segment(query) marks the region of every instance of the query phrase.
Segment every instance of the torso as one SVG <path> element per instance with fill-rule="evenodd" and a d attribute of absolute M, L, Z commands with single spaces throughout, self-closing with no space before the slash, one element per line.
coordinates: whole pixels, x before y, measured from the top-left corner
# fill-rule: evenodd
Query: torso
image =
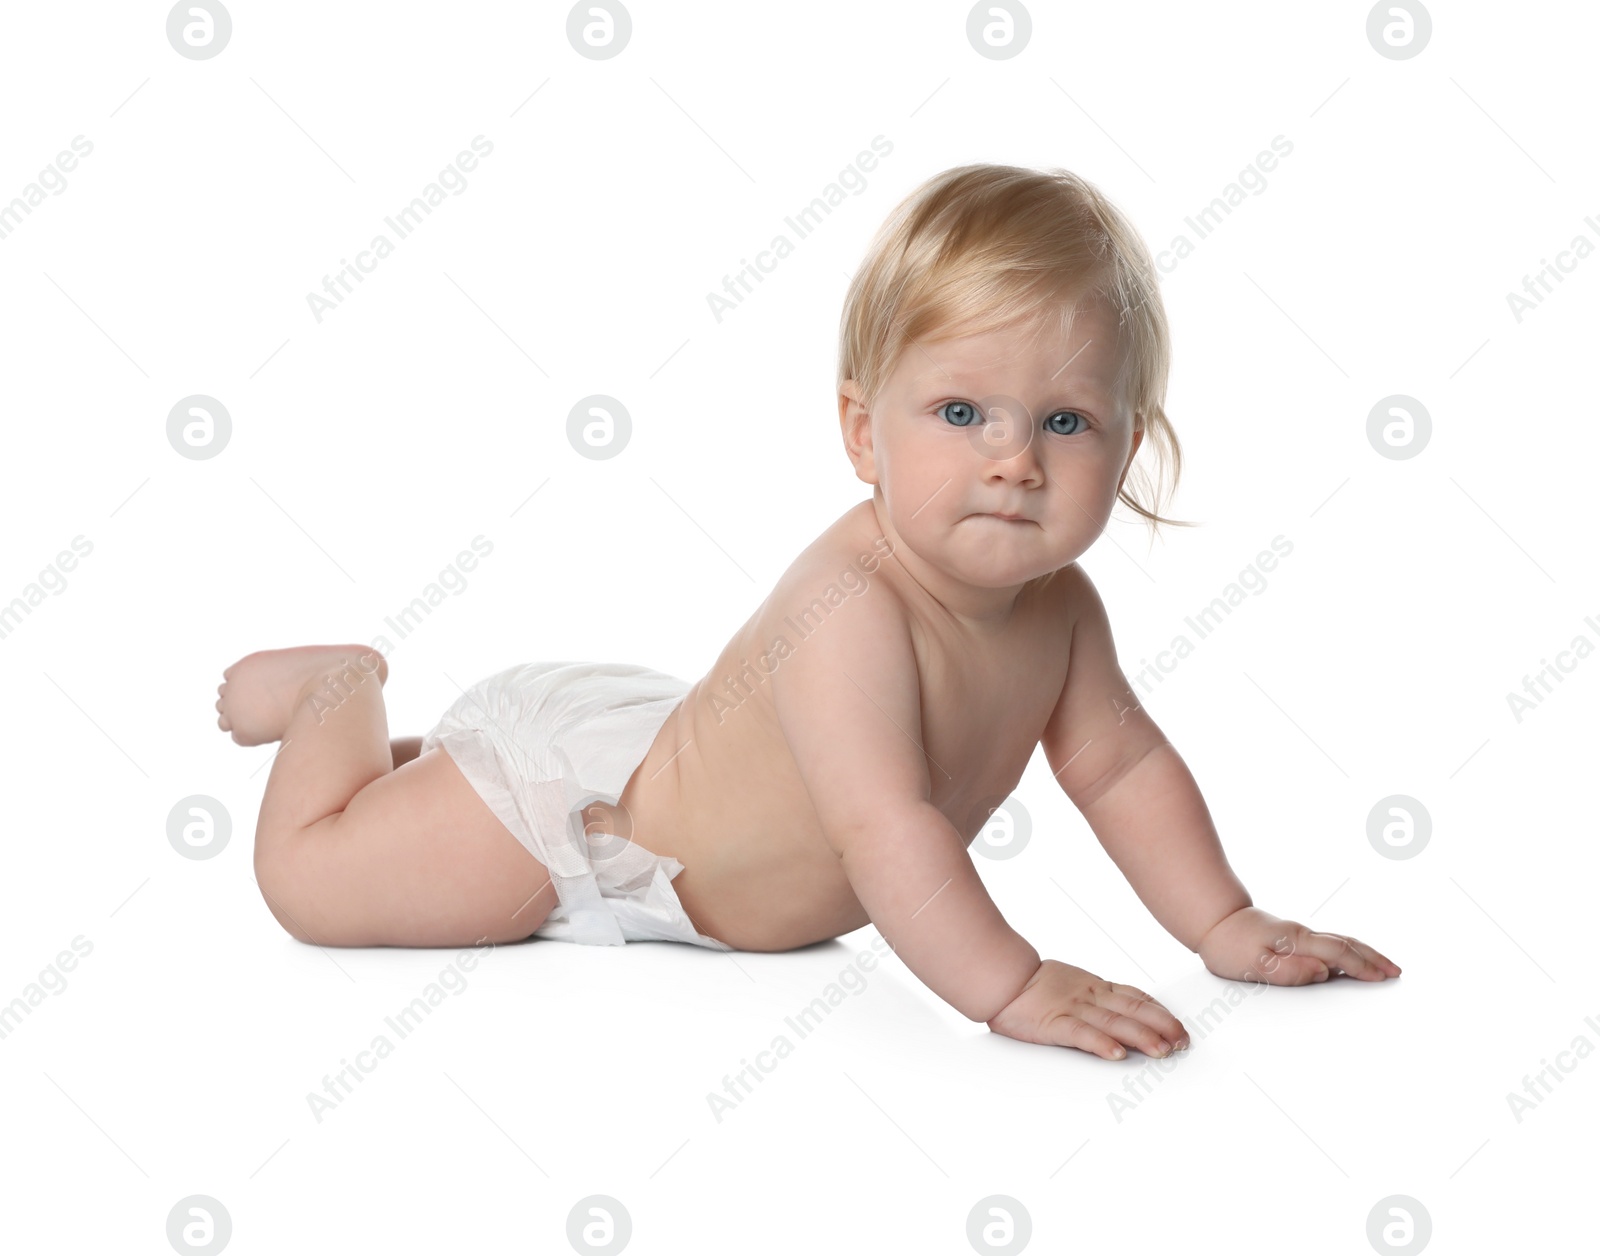
<path fill-rule="evenodd" d="M 785 950 L 845 934 L 870 923 L 824 836 L 802 778 L 783 737 L 772 699 L 772 679 L 757 666 L 780 636 L 796 642 L 794 619 L 824 585 L 871 553 L 880 533 L 870 500 L 846 513 L 801 554 L 663 725 L 613 810 L 597 803 L 588 816 L 607 831 L 623 833 L 655 854 L 677 858 L 685 868 L 671 883 L 696 930 L 744 950 Z M 921 731 L 932 801 L 969 844 L 1020 779 L 1065 683 L 1070 615 L 1059 580 L 1048 580 L 1021 595 L 1007 624 L 977 637 L 932 600 L 891 557 L 879 562 L 870 584 L 898 598 L 910 628 L 921 692 Z"/>

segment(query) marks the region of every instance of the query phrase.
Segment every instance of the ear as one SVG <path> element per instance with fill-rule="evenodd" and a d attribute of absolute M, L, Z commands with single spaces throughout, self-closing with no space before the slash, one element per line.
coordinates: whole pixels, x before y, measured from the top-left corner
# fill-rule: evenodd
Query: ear
<path fill-rule="evenodd" d="M 1141 416 L 1135 416 L 1135 428 L 1131 445 L 1117 487 L 1117 493 L 1120 495 L 1125 481 L 1145 434 L 1145 427 Z"/>
<path fill-rule="evenodd" d="M 867 484 L 876 485 L 878 481 L 872 442 L 871 414 L 862 402 L 860 386 L 853 379 L 844 381 L 839 397 L 841 432 L 846 451 L 853 465 L 858 479 Z"/>

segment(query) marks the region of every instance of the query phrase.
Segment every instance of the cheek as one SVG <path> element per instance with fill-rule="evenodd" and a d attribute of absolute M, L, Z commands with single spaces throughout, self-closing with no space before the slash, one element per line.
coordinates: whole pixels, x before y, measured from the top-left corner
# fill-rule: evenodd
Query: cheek
<path fill-rule="evenodd" d="M 894 498 L 893 508 L 896 527 L 906 536 L 924 535 L 948 524 L 952 515 L 957 514 L 964 499 L 957 486 L 963 482 L 963 473 L 958 465 L 952 465 L 951 451 L 932 448 L 922 448 L 914 450 L 901 450 L 892 467 L 889 478 Z"/>
<path fill-rule="evenodd" d="M 957 472 L 951 463 L 954 452 L 947 443 L 936 441 L 902 442 L 892 443 L 886 451 L 890 473 L 904 496 L 908 495 L 907 490 L 918 491 L 925 497 L 927 492 Z"/>
<path fill-rule="evenodd" d="M 1100 457 L 1057 460 L 1055 466 L 1046 466 L 1046 473 L 1062 491 L 1060 509 L 1067 514 L 1084 520 L 1084 510 L 1094 513 L 1104 513 L 1116 499 L 1118 478 L 1121 474 L 1122 462 L 1121 457 Z"/>

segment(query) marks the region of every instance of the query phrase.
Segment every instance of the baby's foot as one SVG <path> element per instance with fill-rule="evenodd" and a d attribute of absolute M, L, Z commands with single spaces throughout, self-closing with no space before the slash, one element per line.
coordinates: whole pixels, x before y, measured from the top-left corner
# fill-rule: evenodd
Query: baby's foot
<path fill-rule="evenodd" d="M 361 645 L 315 645 L 262 651 L 246 655 L 224 671 L 224 680 L 218 687 L 219 728 L 229 732 L 238 745 L 251 746 L 280 740 L 305 694 L 327 683 L 333 702 L 341 690 L 331 682 L 340 677 L 346 693 L 359 679 L 369 678 L 375 673 L 380 686 L 387 680 L 387 663 L 380 651 Z"/>

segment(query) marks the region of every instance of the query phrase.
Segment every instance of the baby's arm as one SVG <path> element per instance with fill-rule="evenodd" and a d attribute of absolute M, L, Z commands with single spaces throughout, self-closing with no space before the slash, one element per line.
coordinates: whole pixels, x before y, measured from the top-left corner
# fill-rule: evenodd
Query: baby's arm
<path fill-rule="evenodd" d="M 1040 742 L 1059 783 L 1152 915 L 1187 948 L 1195 951 L 1208 929 L 1235 911 L 1252 904 L 1250 896 L 1228 864 L 1204 800 L 1184 762 L 1143 707 L 1119 667 L 1103 602 L 1086 574 L 1075 563 L 1062 572 L 1073 617 L 1066 684 Z"/>
<path fill-rule="evenodd" d="M 1199 952 L 1209 971 L 1228 978 L 1295 984 L 1325 979 L 1331 967 L 1369 981 L 1399 974 L 1399 968 L 1376 951 L 1344 935 L 1320 933 L 1260 911 L 1228 863 L 1205 802 L 1189 769 L 1144 709 L 1119 668 L 1104 605 L 1086 574 L 1074 564 L 1062 573 L 1074 615 L 1065 688 L 1040 742 L 1059 782 L 1151 914 L 1188 949 Z"/>
<path fill-rule="evenodd" d="M 774 702 L 782 730 L 819 817 L 821 828 L 864 910 L 907 967 L 936 994 L 969 1018 L 1020 1041 L 1075 1047 L 1113 1059 L 1126 1055 L 1123 1043 L 1152 1055 L 1164 1055 L 1188 1039 L 1179 1021 L 1140 990 L 1112 984 L 1073 966 L 1045 959 L 1005 921 L 981 883 L 962 838 L 930 799 L 930 772 L 961 771 L 962 764 L 941 764 L 923 747 L 917 665 L 904 613 L 885 589 L 846 601 L 774 672 Z"/>
<path fill-rule="evenodd" d="M 930 800 L 929 765 L 921 744 L 920 693 L 915 657 L 903 612 L 887 590 L 874 589 L 841 605 L 773 672 L 773 697 L 781 728 L 814 806 L 823 831 L 864 910 L 907 967 L 932 991 L 972 1020 L 987 1021 L 1005 1007 L 1035 975 L 1041 960 L 1032 946 L 1008 925 L 983 886 L 959 833 Z"/>

